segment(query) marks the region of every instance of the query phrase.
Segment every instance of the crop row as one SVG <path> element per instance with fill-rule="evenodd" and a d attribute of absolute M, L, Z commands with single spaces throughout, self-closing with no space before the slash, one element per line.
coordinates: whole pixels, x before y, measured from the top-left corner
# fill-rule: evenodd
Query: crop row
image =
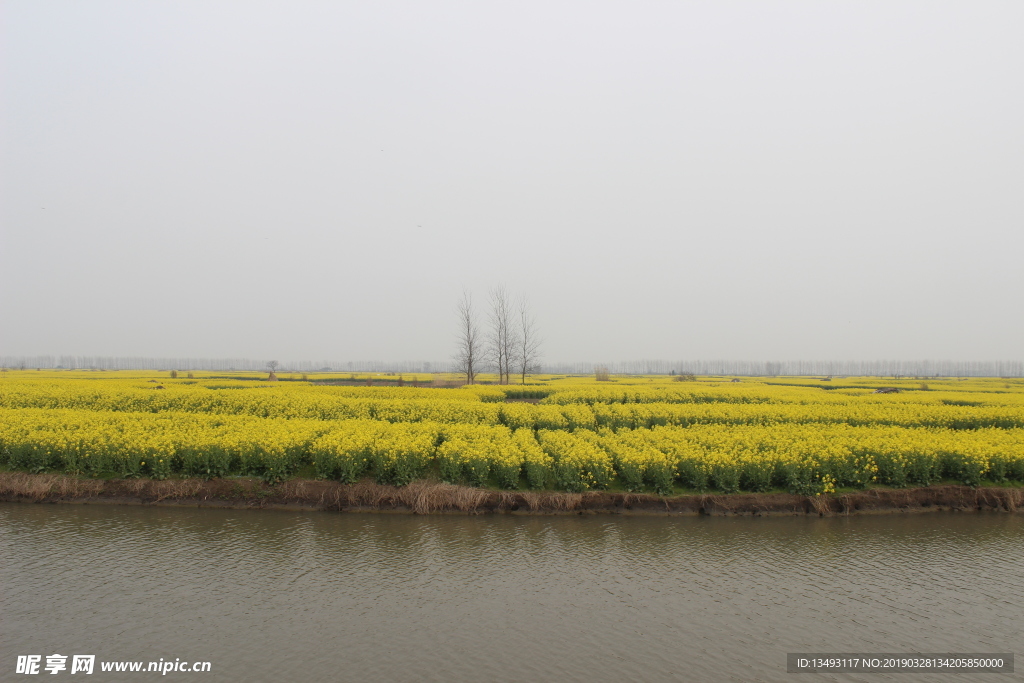
<path fill-rule="evenodd" d="M 295 473 L 300 467 L 311 466 L 319 477 L 349 482 L 371 475 L 381 482 L 403 485 L 426 475 L 468 484 L 584 491 L 617 485 L 627 490 L 653 490 L 667 495 L 677 485 L 696 490 L 761 491 L 778 488 L 804 493 L 818 493 L 846 487 L 925 485 L 947 477 L 974 486 L 983 480 L 1024 482 L 1024 429 L 958 430 L 827 424 L 657 426 L 651 429 L 566 430 L 431 422 L 342 421 L 266 419 L 247 416 L 0 408 L 0 461 L 6 466 L 25 470 L 154 477 L 251 475 L 274 481 Z"/>
<path fill-rule="evenodd" d="M 968 399 L 935 404 L 901 401 L 898 395 L 888 402 L 875 399 L 840 403 L 756 402 L 631 403 L 599 402 L 506 403 L 493 401 L 495 388 L 454 389 L 409 389 L 413 392 L 435 392 L 427 398 L 398 398 L 402 389 L 390 388 L 364 394 L 351 393 L 359 388 L 343 387 L 345 394 L 331 393 L 332 387 L 310 387 L 213 390 L 203 387 L 181 386 L 161 391 L 152 388 L 100 386 L 83 381 L 63 386 L 9 385 L 0 389 L 0 408 L 80 409 L 131 412 L 243 415 L 264 418 L 328 420 L 372 420 L 396 423 L 415 422 L 504 426 L 513 430 L 522 428 L 562 430 L 637 429 L 659 426 L 728 425 L 765 425 L 820 423 L 860 426 L 880 425 L 958 429 L 1000 428 L 1011 429 L 1024 427 L 1024 405 L 974 405 Z M 544 400 L 549 401 L 561 395 L 556 393 Z"/>

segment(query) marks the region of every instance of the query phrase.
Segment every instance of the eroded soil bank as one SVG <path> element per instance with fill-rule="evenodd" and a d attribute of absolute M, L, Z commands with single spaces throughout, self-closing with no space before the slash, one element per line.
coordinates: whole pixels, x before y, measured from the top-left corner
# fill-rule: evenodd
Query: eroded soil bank
<path fill-rule="evenodd" d="M 47 503 L 94 503 L 377 512 L 456 513 L 728 515 L 818 515 L 942 511 L 995 511 L 1016 512 L 1024 509 L 1024 489 L 943 485 L 911 489 L 879 489 L 812 497 L 780 493 L 699 494 L 663 498 L 654 495 L 614 492 L 579 493 L 486 490 L 422 480 L 405 487 L 384 486 L 367 479 L 354 485 L 312 480 L 291 480 L 272 486 L 255 479 L 179 480 L 116 479 L 98 480 L 55 474 L 32 474 L 2 471 L 0 475 L 0 501 Z"/>

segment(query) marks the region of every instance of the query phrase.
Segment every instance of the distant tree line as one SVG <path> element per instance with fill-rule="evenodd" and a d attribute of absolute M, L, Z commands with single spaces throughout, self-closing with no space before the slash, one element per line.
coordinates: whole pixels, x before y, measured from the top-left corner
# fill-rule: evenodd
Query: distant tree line
<path fill-rule="evenodd" d="M 885 360 L 865 361 L 761 361 L 693 360 L 685 361 L 642 360 L 621 362 L 595 362 L 545 363 L 543 371 L 549 373 L 592 374 L 595 367 L 602 367 L 612 374 L 677 374 L 760 376 L 890 376 L 913 377 L 1024 377 L 1024 361 Z"/>
<path fill-rule="evenodd" d="M 268 367 L 269 360 L 237 358 L 186 358 L 83 356 L 0 356 L 0 367 L 15 369 L 136 370 L 221 371 L 246 371 L 265 372 Z M 453 363 L 449 361 L 436 362 L 426 361 L 351 361 L 303 360 L 277 362 L 276 371 L 291 372 L 415 372 L 420 373 L 453 372 Z"/>
<path fill-rule="evenodd" d="M 593 375 L 595 367 L 601 367 L 613 375 L 656 374 L 678 374 L 757 376 L 797 375 L 808 376 L 997 377 L 1024 377 L 1024 361 L 880 360 L 871 361 L 763 361 L 694 360 L 686 361 L 647 360 L 618 362 L 540 362 L 539 357 L 539 337 L 534 323 L 530 329 L 536 344 L 527 372 Z M 269 361 L 238 358 L 178 358 L 91 356 L 45 356 L 0 356 L 0 368 L 23 369 L 229 371 L 265 372 Z M 466 367 L 457 359 L 441 361 L 280 361 L 277 372 L 361 372 L 464 373 Z M 497 372 L 496 354 L 490 349 L 489 330 L 482 321 L 478 329 L 480 361 L 475 372 Z M 522 379 L 521 355 L 510 353 L 502 358 L 503 376 Z M 513 306 L 514 319 L 521 313 Z M 514 325 L 522 329 L 521 317 Z"/>

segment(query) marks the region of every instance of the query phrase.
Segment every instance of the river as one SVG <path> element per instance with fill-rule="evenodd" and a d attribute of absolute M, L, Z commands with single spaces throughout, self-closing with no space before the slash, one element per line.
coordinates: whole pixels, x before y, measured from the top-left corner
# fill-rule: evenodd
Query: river
<path fill-rule="evenodd" d="M 966 681 L 965 674 L 786 674 L 786 652 L 1024 652 L 1024 515 L 944 513 L 840 517 L 700 518 L 580 516 L 425 516 L 87 505 L 0 504 L 0 666 L 11 681 L 19 655 L 94 654 L 97 661 L 209 661 L 210 673 L 102 673 L 99 668 L 86 680 L 319 681 L 590 681 Z M 1020 680 L 1011 674 L 986 674 L 984 680 Z"/>

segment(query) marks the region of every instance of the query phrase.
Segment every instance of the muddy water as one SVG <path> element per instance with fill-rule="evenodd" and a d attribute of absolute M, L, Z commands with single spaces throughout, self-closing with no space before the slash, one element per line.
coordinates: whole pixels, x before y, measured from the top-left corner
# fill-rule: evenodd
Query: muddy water
<path fill-rule="evenodd" d="M 17 654 L 96 654 L 97 661 L 178 659 L 211 662 L 211 673 L 168 673 L 166 679 L 217 681 L 613 681 L 969 680 L 966 674 L 848 674 L 832 676 L 786 674 L 786 651 L 1024 652 L 1024 515 L 946 514 L 837 518 L 653 518 L 374 515 L 68 505 L 0 504 L 0 680 L 33 679 L 14 675 Z M 157 680 L 159 673 L 104 674 L 98 671 L 86 680 Z M 1019 680 L 1018 675 L 985 674 L 985 680 Z"/>

